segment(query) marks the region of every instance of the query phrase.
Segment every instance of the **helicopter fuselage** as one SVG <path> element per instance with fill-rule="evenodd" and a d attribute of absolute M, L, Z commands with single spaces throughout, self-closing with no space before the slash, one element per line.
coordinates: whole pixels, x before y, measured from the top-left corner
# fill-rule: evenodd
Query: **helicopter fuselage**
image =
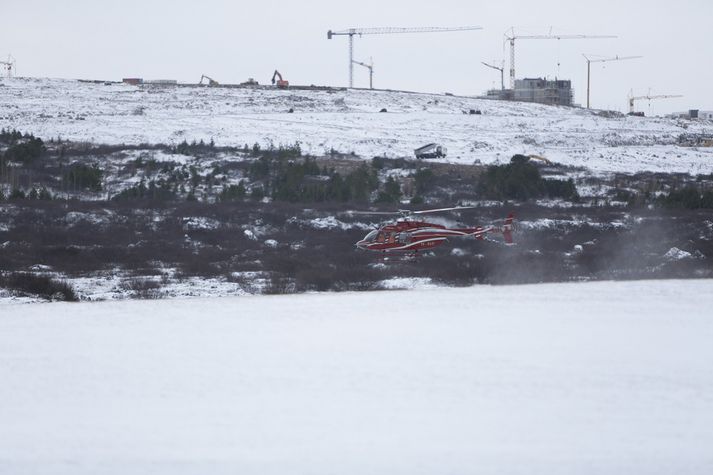
<path fill-rule="evenodd" d="M 393 223 L 386 224 L 371 232 L 355 245 L 360 249 L 381 252 L 416 252 L 434 248 L 444 243 L 448 238 L 469 236 L 483 240 L 488 233 L 498 232 L 503 233 L 503 229 L 492 226 L 467 228 L 448 228 L 442 225 L 422 221 L 400 220 Z"/>

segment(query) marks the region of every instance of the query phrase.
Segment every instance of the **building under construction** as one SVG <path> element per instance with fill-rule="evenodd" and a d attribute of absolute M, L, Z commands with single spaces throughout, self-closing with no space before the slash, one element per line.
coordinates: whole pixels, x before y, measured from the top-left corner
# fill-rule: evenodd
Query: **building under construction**
<path fill-rule="evenodd" d="M 556 105 L 569 106 L 573 105 L 573 91 L 570 80 L 549 80 L 542 78 L 524 78 L 515 81 L 515 89 L 495 89 L 487 91 L 487 97 L 491 99 L 509 100 L 538 103 L 550 105 Z"/>
<path fill-rule="evenodd" d="M 528 78 L 515 81 L 515 87 L 513 99 L 517 101 L 541 103 L 541 104 L 571 106 L 573 102 L 573 92 L 570 80 L 549 80 L 542 78 Z"/>

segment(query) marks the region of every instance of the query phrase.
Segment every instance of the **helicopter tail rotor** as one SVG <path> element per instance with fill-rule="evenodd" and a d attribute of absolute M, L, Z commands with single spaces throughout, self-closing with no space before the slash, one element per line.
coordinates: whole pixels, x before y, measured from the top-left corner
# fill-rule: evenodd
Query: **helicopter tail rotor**
<path fill-rule="evenodd" d="M 513 245 L 513 229 L 514 213 L 510 213 L 504 220 L 497 220 L 492 224 L 485 228 L 476 230 L 476 233 L 472 234 L 478 239 L 483 240 L 491 240 L 486 236 L 489 234 L 495 234 L 502 235 L 504 243 L 508 245 Z M 500 242 L 499 240 L 494 242 Z"/>
<path fill-rule="evenodd" d="M 500 229 L 502 233 L 504 240 L 506 244 L 513 244 L 513 229 L 514 213 L 511 212 L 507 217 L 503 225 Z"/>

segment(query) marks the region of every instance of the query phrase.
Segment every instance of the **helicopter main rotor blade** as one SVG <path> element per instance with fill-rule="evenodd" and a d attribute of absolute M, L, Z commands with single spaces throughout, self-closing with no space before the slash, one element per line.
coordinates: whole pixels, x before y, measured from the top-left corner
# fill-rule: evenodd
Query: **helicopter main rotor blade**
<path fill-rule="evenodd" d="M 383 215 L 392 216 L 400 214 L 397 212 L 392 212 L 370 211 L 346 211 L 345 214 L 350 215 Z"/>
<path fill-rule="evenodd" d="M 372 211 L 346 211 L 345 213 L 349 215 L 373 215 L 396 216 L 398 215 L 406 217 L 413 215 L 429 214 L 452 211 L 466 210 L 480 208 L 477 206 L 468 206 L 466 207 L 455 207 L 415 211 L 402 209 L 394 212 Z"/>
<path fill-rule="evenodd" d="M 470 206 L 468 207 L 456 207 L 436 209 L 417 211 L 411 211 L 408 213 L 415 214 L 426 214 L 443 212 L 452 211 L 464 210 L 480 208 L 477 206 Z"/>

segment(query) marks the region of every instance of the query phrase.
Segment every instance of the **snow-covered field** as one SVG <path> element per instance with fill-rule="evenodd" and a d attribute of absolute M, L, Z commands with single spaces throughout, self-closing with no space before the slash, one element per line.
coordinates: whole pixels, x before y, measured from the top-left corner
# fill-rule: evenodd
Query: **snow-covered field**
<path fill-rule="evenodd" d="M 674 145 L 681 133 L 713 133 L 713 123 L 631 117 L 607 118 L 586 110 L 438 95 L 356 90 L 327 91 L 190 87 L 140 87 L 121 84 L 98 84 L 64 80 L 36 79 L 0 79 L 0 126 L 29 131 L 43 138 L 60 136 L 65 139 L 115 144 L 162 143 L 214 139 L 218 145 L 289 144 L 300 142 L 305 151 L 319 156 L 333 149 L 345 153 L 353 152 L 369 160 L 372 156 L 411 157 L 413 149 L 430 141 L 441 142 L 449 148 L 449 161 L 461 163 L 507 161 L 515 153 L 540 154 L 563 164 L 586 167 L 599 172 L 675 171 L 696 174 L 713 172 L 713 150 L 685 148 Z M 482 111 L 483 115 L 463 115 L 472 109 Z M 378 113 L 384 107 L 388 113 Z"/>
<path fill-rule="evenodd" d="M 0 308 L 0 473 L 15 474 L 434 474 L 713 474 L 713 318 L 713 281 L 659 281 L 421 290 L 417 291 L 158 301 L 131 301 L 73 304 L 8 305 Z"/>

